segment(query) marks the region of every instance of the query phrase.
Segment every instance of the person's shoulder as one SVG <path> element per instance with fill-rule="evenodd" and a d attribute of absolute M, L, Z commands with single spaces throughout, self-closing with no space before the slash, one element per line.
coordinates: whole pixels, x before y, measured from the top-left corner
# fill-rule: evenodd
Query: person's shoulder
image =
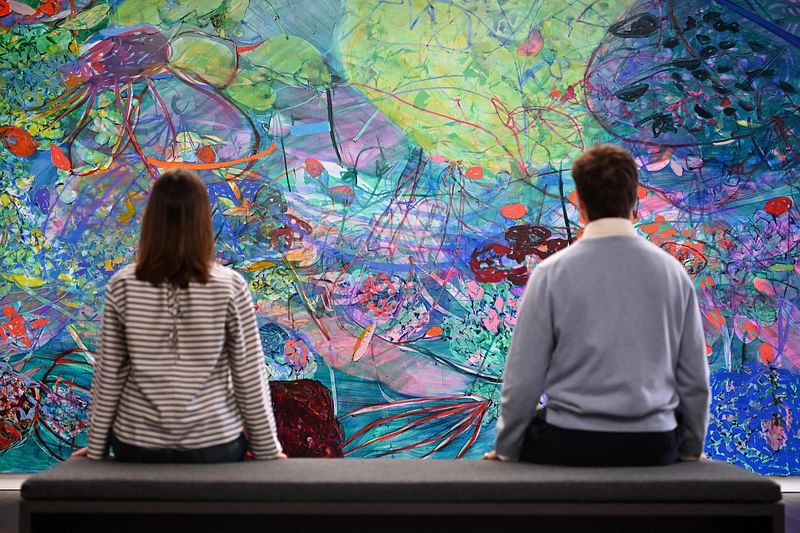
<path fill-rule="evenodd" d="M 135 263 L 129 263 L 124 266 L 118 270 L 113 274 L 109 280 L 109 283 L 119 280 L 126 279 L 135 278 Z"/>
<path fill-rule="evenodd" d="M 574 261 L 579 261 L 578 257 L 580 256 L 582 251 L 581 240 L 574 241 L 565 248 L 545 258 L 536 265 L 536 269 L 543 273 L 550 270 L 557 270 L 559 266 L 572 263 Z"/>
<path fill-rule="evenodd" d="M 663 247 L 656 244 L 644 238 L 640 238 L 639 240 L 644 251 L 649 255 L 653 262 L 659 264 L 663 268 L 662 273 L 666 275 L 668 279 L 676 280 L 684 290 L 694 289 L 694 283 L 691 277 L 687 272 L 684 264 Z"/>
<path fill-rule="evenodd" d="M 136 279 L 135 268 L 135 264 L 131 263 L 124 266 L 118 270 L 112 275 L 107 284 L 107 288 L 111 289 L 123 285 L 128 281 Z"/>
<path fill-rule="evenodd" d="M 662 262 L 665 266 L 667 268 L 676 273 L 679 273 L 688 277 L 683 264 L 674 256 L 667 251 L 664 246 L 660 246 L 642 237 L 641 236 L 638 240 L 643 249 L 652 256 L 654 260 Z"/>
<path fill-rule="evenodd" d="M 129 283 L 136 280 L 135 271 L 135 264 L 128 264 L 116 271 L 109 279 L 105 288 L 105 300 L 118 303 L 123 296 Z"/>
<path fill-rule="evenodd" d="M 563 273 L 565 268 L 569 270 L 569 265 L 573 264 L 576 257 L 576 242 L 536 263 L 531 273 L 531 277 L 536 279 L 538 284 L 550 281 L 559 277 Z"/>
<path fill-rule="evenodd" d="M 220 264 L 215 263 L 212 268 L 210 274 L 210 281 L 227 285 L 235 289 L 240 289 L 248 285 L 247 281 L 241 273 L 234 269 Z"/>

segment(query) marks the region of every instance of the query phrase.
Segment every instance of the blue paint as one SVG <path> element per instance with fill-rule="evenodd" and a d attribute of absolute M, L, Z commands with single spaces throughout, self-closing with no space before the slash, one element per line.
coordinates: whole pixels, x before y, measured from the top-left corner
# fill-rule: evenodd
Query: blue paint
<path fill-rule="evenodd" d="M 330 125 L 326 120 L 321 122 L 295 125 L 290 129 L 290 134 L 297 137 L 322 133 L 326 133 L 330 131 Z"/>

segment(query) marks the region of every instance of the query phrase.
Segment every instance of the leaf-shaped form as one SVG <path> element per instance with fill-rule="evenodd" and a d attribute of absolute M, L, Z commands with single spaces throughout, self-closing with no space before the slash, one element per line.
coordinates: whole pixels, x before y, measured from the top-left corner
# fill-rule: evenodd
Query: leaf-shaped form
<path fill-rule="evenodd" d="M 157 0 L 125 0 L 115 6 L 111 21 L 113 25 L 121 26 L 132 26 L 147 24 L 159 26 L 179 22 L 202 26 L 209 23 L 217 28 L 224 26 L 226 22 L 240 22 L 249 4 L 249 0 L 177 0 L 169 2 L 164 2 Z"/>
<path fill-rule="evenodd" d="M 311 88 L 318 91 L 330 86 L 331 82 L 331 75 L 320 52 L 312 45 L 303 39 L 298 37 L 279 35 L 266 40 L 257 47 L 242 54 L 243 59 L 252 65 L 266 70 L 273 78 L 291 86 Z"/>
<path fill-rule="evenodd" d="M 224 87 L 230 83 L 235 76 L 236 62 L 236 51 L 235 46 L 231 41 L 198 32 L 187 32 L 176 37 L 172 42 L 172 55 L 170 59 L 170 65 L 180 68 L 192 75 L 199 77 L 217 87 Z"/>
<path fill-rule="evenodd" d="M 272 86 L 272 80 L 261 70 L 251 69 L 240 71 L 232 83 L 228 85 L 226 89 L 228 94 L 233 100 L 239 104 L 254 110 L 261 111 L 272 108 L 276 96 Z"/>
<path fill-rule="evenodd" d="M 61 25 L 61 29 L 72 30 L 86 30 L 94 28 L 103 23 L 108 16 L 110 11 L 110 6 L 106 3 L 101 3 L 77 14 L 73 17 L 68 17 Z"/>

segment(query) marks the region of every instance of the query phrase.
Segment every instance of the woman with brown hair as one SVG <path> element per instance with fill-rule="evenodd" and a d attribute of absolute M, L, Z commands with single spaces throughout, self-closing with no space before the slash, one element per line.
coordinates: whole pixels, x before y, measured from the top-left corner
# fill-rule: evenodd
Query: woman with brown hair
<path fill-rule="evenodd" d="M 106 456 L 110 446 L 118 460 L 136 462 L 226 462 L 243 460 L 248 444 L 255 459 L 285 458 L 278 440 L 258 328 L 247 283 L 239 274 L 214 262 L 214 240 L 208 194 L 202 180 L 191 171 L 177 170 L 164 173 L 155 183 L 143 219 L 138 255 L 135 264 L 126 266 L 113 276 L 106 287 L 99 349 L 93 382 L 88 448 L 76 453 L 96 460 Z M 242 431 L 246 425 L 250 437 L 246 439 Z"/>

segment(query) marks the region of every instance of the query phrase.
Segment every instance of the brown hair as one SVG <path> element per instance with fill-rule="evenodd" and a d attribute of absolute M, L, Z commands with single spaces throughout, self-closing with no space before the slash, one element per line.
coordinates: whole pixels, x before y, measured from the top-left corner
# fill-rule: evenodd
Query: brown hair
<path fill-rule="evenodd" d="M 155 183 L 143 217 L 135 274 L 137 279 L 157 285 L 165 281 L 183 288 L 191 281 L 206 283 L 209 279 L 214 257 L 214 238 L 208 194 L 204 183 L 194 172 L 180 169 L 164 172 Z"/>
<path fill-rule="evenodd" d="M 572 168 L 572 175 L 575 182 L 577 191 L 584 205 L 589 221 L 607 217 L 617 217 L 628 218 L 636 204 L 638 188 L 638 171 L 637 166 L 631 154 L 619 146 L 608 144 L 599 144 L 590 148 L 575 161 Z"/>

